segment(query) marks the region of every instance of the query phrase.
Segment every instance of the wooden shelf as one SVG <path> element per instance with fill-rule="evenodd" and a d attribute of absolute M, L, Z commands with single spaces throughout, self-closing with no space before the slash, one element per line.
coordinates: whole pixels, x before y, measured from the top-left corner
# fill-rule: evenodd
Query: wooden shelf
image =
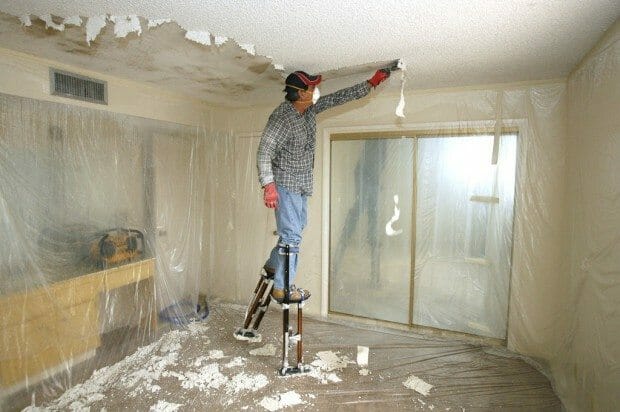
<path fill-rule="evenodd" d="M 99 332 L 100 293 L 154 277 L 154 259 L 148 259 L 65 280 L 38 288 L 0 297 L 0 343 L 0 387 L 9 387 L 69 360 L 99 347 L 101 343 Z M 157 317 L 155 312 L 153 320 L 155 327 Z"/>

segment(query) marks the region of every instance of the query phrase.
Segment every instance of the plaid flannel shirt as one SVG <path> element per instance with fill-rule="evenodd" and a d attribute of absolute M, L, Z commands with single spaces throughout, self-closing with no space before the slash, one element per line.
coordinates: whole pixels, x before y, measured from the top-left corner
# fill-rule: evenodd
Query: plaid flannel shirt
<path fill-rule="evenodd" d="M 275 181 L 278 186 L 282 186 L 291 192 L 311 196 L 313 188 L 314 153 L 316 144 L 316 114 L 328 109 L 365 96 L 370 92 L 369 82 L 365 81 L 351 87 L 340 90 L 320 98 L 317 103 L 311 106 L 302 114 L 297 111 L 291 102 L 286 101 L 279 105 L 271 114 L 262 135 L 257 154 L 257 164 L 259 181 L 262 186 Z"/>

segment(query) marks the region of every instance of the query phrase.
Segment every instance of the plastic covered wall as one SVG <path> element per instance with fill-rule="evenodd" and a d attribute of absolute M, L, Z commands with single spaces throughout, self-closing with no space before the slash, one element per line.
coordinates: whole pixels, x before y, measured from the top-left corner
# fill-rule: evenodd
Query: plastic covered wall
<path fill-rule="evenodd" d="M 183 319 L 187 303 L 194 305 L 199 291 L 245 304 L 269 249 L 275 244 L 273 216 L 262 204 L 256 176 L 255 149 L 271 107 L 231 112 L 236 121 L 228 128 L 238 136 L 208 135 L 200 129 L 3 95 L 0 99 L 0 237 L 4 246 L 0 251 L 0 300 L 2 304 L 2 388 L 4 396 L 46 378 L 45 390 L 56 395 L 82 379 L 77 362 L 91 370 L 118 360 L 154 331 L 163 314 L 170 323 Z M 309 200 L 309 219 L 301 249 L 298 283 L 314 292 L 307 313 L 323 314 L 329 297 L 331 256 L 329 232 L 332 203 L 330 185 L 341 185 L 330 165 L 332 133 L 407 132 L 498 135 L 504 129 L 517 130 L 515 191 L 506 339 L 508 348 L 539 363 L 568 410 L 614 410 L 619 403 L 619 304 L 618 197 L 620 69 L 619 23 L 567 81 L 406 93 L 406 120 L 394 119 L 394 109 L 399 96 L 385 96 L 380 88 L 367 97 L 319 115 L 315 175 L 315 195 Z M 100 243 L 106 234 L 124 245 L 139 245 L 138 233 L 122 229 L 133 229 L 144 235 L 144 251 L 127 262 L 99 262 L 108 249 Z M 363 230 L 358 242 L 372 252 Z M 347 163 L 353 180 L 356 158 Z M 397 169 L 388 171 L 389 176 L 403 176 Z M 393 216 L 394 199 L 385 208 Z M 330 92 L 327 81 L 322 94 Z"/>
<path fill-rule="evenodd" d="M 335 279 L 331 277 L 337 261 L 332 257 L 340 239 L 324 235 L 332 230 L 341 231 L 334 217 L 342 224 L 354 198 L 341 208 L 333 206 L 340 188 L 355 185 L 355 167 L 361 148 L 356 146 L 339 158 L 345 163 L 334 166 L 331 135 L 392 133 L 397 137 L 402 132 L 495 133 L 497 127 L 517 131 L 516 174 L 507 318 L 505 323 L 507 348 L 528 357 L 547 373 L 567 410 L 613 410 L 619 404 L 618 347 L 618 249 L 617 185 L 619 86 L 618 22 L 605 39 L 567 80 L 493 87 L 413 92 L 406 94 L 406 119 L 394 120 L 394 109 L 399 98 L 375 90 L 368 97 L 324 113 L 318 117 L 318 142 L 315 173 L 315 195 L 309 200 L 309 223 L 305 230 L 301 250 L 298 283 L 314 292 L 323 290 L 322 300 L 311 300 L 307 310 L 328 315 Z M 351 238 L 366 252 L 360 254 L 365 260 L 349 271 L 371 272 L 372 255 L 365 229 L 369 221 L 368 213 L 360 210 L 359 229 Z M 269 248 L 270 214 L 252 214 L 252 221 L 238 221 L 245 228 L 251 223 L 250 236 L 255 236 L 261 247 Z M 269 108 L 239 111 L 238 116 L 249 120 L 236 128 L 239 133 L 252 133 L 262 129 L 270 112 Z M 252 283 L 263 258 L 258 256 L 254 261 L 239 262 L 240 271 L 235 276 L 241 289 L 235 293 L 241 297 L 251 288 L 243 285 Z M 259 198 L 245 205 L 236 204 L 236 216 L 241 217 L 261 206 Z M 239 193 L 255 185 L 255 173 L 247 173 L 237 181 Z M 240 167 L 254 167 L 249 150 L 242 158 L 236 158 Z M 392 300 L 409 293 L 408 289 L 392 288 Z M 339 166 L 349 183 L 337 180 Z M 353 307 L 358 303 L 346 301 L 338 304 Z M 330 93 L 327 81 L 321 92 Z M 345 295 L 353 289 L 342 286 Z"/>
<path fill-rule="evenodd" d="M 567 322 L 561 349 L 553 359 L 553 373 L 565 405 L 572 410 L 594 410 L 608 411 L 620 409 L 620 284 L 620 117 L 620 20 L 599 44 L 572 74 L 568 83 L 569 105 L 569 134 L 567 186 L 567 242 L 565 260 L 569 265 L 566 275 L 568 285 L 566 305 L 564 309 Z"/>
<path fill-rule="evenodd" d="M 46 394 L 61 393 L 96 369 L 116 361 L 156 335 L 160 322 L 179 324 L 205 313 L 198 293 L 206 270 L 203 265 L 206 195 L 204 180 L 206 155 L 204 131 L 199 128 L 0 94 L 0 244 L 0 343 L 0 393 L 7 402 L 43 382 Z"/>

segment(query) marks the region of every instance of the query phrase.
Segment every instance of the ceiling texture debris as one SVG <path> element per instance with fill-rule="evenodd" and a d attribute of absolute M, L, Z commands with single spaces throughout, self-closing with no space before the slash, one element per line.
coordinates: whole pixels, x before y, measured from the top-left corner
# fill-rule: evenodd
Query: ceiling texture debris
<path fill-rule="evenodd" d="M 41 0 L 4 0 L 0 6 L 0 47 L 19 51 L 110 75 L 149 83 L 214 104 L 235 107 L 270 104 L 280 100 L 283 75 L 297 69 L 324 74 L 326 92 L 371 75 L 381 64 L 400 58 L 407 62 L 407 89 L 426 89 L 548 79 L 565 77 L 620 15 L 620 3 L 616 0 L 509 0 L 502 1 L 476 0 L 457 2 L 447 0 L 424 0 L 405 2 L 399 0 L 334 2 L 325 0 L 302 2 L 259 0 L 222 1 L 187 0 L 175 1 L 81 0 L 63 1 Z M 398 94 L 401 85 L 399 80 L 382 87 Z"/>

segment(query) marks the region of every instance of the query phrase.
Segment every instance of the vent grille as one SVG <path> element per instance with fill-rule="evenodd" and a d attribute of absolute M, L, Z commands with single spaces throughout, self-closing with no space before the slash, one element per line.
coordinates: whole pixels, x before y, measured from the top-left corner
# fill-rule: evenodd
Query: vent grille
<path fill-rule="evenodd" d="M 82 76 L 72 73 L 62 71 L 55 69 L 50 69 L 50 88 L 52 95 L 56 95 L 101 104 L 107 104 L 107 82 Z"/>

